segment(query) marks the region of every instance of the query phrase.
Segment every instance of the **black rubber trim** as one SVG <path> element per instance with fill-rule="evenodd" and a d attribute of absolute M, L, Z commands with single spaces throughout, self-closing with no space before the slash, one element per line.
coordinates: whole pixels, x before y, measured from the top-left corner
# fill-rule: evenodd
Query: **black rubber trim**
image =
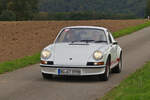
<path fill-rule="evenodd" d="M 95 68 L 99 69 L 100 68 L 104 68 L 106 66 L 96 67 L 92 66 L 94 67 L 62 67 L 54 66 L 50 66 L 40 65 L 40 67 L 44 67 L 55 68 L 79 68 L 84 69 Z"/>

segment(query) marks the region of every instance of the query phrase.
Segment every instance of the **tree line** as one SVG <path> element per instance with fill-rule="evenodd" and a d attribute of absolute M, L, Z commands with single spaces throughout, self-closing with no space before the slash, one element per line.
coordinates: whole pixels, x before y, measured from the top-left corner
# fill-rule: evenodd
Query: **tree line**
<path fill-rule="evenodd" d="M 145 16 L 145 14 L 146 0 L 39 0 L 39 7 L 40 11 L 45 12 L 51 13 L 62 12 L 92 12 L 101 13 L 114 14 L 121 14 L 126 15 L 131 14 L 131 13 L 137 17 L 141 17 L 141 18 Z"/>
<path fill-rule="evenodd" d="M 110 14 L 106 13 L 90 12 L 63 12 L 51 13 L 45 12 L 41 12 L 37 14 L 33 19 L 34 20 L 91 20 L 96 19 L 94 20 L 103 19 L 133 19 L 137 18 L 136 16 L 130 13 L 126 14 Z"/>
<path fill-rule="evenodd" d="M 0 20 L 5 20 L 3 21 L 8 20 L 32 20 L 33 16 L 37 13 L 38 13 L 38 0 L 0 0 Z"/>
<path fill-rule="evenodd" d="M 109 1 L 105 0 L 0 0 L 0 20 L 3 21 L 8 21 L 15 20 L 19 21 L 24 20 L 82 20 L 101 19 L 128 19 L 143 18 L 146 16 L 150 16 L 150 0 L 107 0 Z"/>

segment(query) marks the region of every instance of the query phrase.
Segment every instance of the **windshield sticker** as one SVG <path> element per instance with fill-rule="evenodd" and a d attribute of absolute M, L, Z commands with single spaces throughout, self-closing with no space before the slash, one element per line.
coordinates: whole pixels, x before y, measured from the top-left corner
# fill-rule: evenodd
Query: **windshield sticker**
<path fill-rule="evenodd" d="M 71 29 L 65 29 L 64 32 L 67 32 Z"/>

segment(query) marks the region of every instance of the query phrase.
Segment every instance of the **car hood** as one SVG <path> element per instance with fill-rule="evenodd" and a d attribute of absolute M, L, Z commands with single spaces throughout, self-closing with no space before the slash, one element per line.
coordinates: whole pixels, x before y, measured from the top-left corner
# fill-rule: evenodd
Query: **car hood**
<path fill-rule="evenodd" d="M 76 43 L 71 44 L 67 43 L 58 43 L 54 44 L 53 52 L 54 54 L 54 63 L 60 65 L 86 65 L 89 58 L 93 56 L 94 51 L 99 50 L 103 52 L 107 48 L 107 44 L 105 43 L 98 44 L 94 43 L 82 43 L 74 44 Z"/>

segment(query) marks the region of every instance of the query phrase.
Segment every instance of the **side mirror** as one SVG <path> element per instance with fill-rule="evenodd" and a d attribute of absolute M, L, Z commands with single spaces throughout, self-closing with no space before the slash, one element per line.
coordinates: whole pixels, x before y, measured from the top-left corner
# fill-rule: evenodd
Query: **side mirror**
<path fill-rule="evenodd" d="M 114 43 L 113 41 L 113 45 L 117 45 L 118 43 L 116 40 Z"/>

